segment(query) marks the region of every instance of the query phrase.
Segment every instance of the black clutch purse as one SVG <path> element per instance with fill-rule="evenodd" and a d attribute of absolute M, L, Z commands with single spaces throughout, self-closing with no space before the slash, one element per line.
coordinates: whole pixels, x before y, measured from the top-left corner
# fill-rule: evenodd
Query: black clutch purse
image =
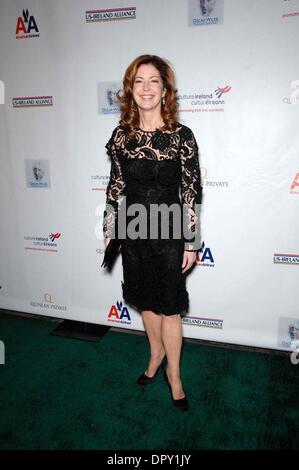
<path fill-rule="evenodd" d="M 104 257 L 101 267 L 107 268 L 110 271 L 113 265 L 117 255 L 118 254 L 118 250 L 121 244 L 120 240 L 116 238 L 112 239 L 111 238 L 105 250 Z"/>

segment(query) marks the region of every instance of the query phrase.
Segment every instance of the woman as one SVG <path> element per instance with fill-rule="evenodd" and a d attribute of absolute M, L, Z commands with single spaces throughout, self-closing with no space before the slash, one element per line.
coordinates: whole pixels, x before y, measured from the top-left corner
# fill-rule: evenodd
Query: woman
<path fill-rule="evenodd" d="M 111 171 L 106 193 L 107 197 L 103 228 L 105 247 L 114 235 L 114 230 L 119 230 L 120 210 L 126 200 L 126 209 L 137 203 L 146 210 L 146 215 L 139 218 L 139 225 L 146 226 L 146 234 L 139 237 L 127 231 L 121 246 L 124 282 L 122 282 L 123 297 L 126 303 L 141 311 L 143 322 L 150 346 L 150 358 L 147 369 L 137 380 L 139 385 L 146 385 L 153 381 L 159 369 L 168 366 L 164 371 L 164 377 L 170 389 L 173 405 L 182 410 L 188 410 L 189 404 L 180 379 L 180 360 L 182 341 L 181 315 L 189 309 L 189 299 L 185 284 L 186 273 L 194 263 L 199 249 L 198 230 L 199 220 L 198 213 L 202 195 L 201 179 L 197 143 L 191 130 L 177 121 L 178 104 L 173 71 L 168 62 L 155 55 L 143 55 L 136 58 L 127 68 L 123 82 L 123 95 L 117 94 L 121 109 L 121 120 L 106 145 L 108 155 L 111 157 Z M 176 237 L 173 233 L 165 237 L 161 235 L 162 224 L 171 230 L 178 227 L 174 221 L 174 217 L 162 217 L 162 223 L 149 212 L 155 205 L 165 204 L 168 209 L 174 203 L 185 215 L 182 226 L 183 233 Z M 132 213 L 126 217 L 126 228 L 132 230 Z M 150 224 L 159 231 L 158 236 L 152 236 L 149 228 Z M 178 195 L 181 188 L 181 199 Z"/>

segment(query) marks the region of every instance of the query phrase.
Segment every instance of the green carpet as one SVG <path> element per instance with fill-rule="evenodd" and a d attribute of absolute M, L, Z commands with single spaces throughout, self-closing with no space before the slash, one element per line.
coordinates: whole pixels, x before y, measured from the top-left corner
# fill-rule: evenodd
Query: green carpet
<path fill-rule="evenodd" d="M 50 336 L 57 323 L 37 319 L 18 317 L 14 315 L 0 314 L 0 338 L 6 345 L 6 364 L 0 366 L 0 449 L 45 449 L 168 450 L 218 449 L 237 450 L 272 449 L 299 449 L 299 434 L 298 427 L 299 365 L 293 365 L 288 357 L 241 351 L 188 343 L 183 346 L 181 365 L 182 381 L 190 403 L 190 412 L 182 412 L 173 407 L 168 389 L 160 373 L 155 383 L 140 389 L 135 380 L 146 368 L 148 357 L 148 343 L 144 336 L 109 331 L 98 343 L 94 343 L 59 337 Z"/>

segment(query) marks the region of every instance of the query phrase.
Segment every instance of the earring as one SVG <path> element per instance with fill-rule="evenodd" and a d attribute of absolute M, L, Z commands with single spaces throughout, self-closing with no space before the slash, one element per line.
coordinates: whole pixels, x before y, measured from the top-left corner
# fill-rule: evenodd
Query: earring
<path fill-rule="evenodd" d="M 162 105 L 165 105 L 165 99 L 166 98 L 162 97 Z"/>

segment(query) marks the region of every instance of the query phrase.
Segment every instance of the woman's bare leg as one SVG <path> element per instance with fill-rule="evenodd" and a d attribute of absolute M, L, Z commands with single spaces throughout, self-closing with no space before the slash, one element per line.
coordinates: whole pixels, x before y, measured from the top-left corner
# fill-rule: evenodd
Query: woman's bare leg
<path fill-rule="evenodd" d="M 146 332 L 150 345 L 150 349 L 151 355 L 148 367 L 145 373 L 147 376 L 152 377 L 161 363 L 165 354 L 165 350 L 162 341 L 161 330 L 162 322 L 162 318 L 160 314 L 157 314 L 151 311 L 142 311 L 142 317 Z"/>
<path fill-rule="evenodd" d="M 167 356 L 167 368 L 166 370 L 168 378 L 172 388 L 173 399 L 179 399 L 184 398 L 185 395 L 180 378 L 180 359 L 182 343 L 182 329 L 181 318 L 179 314 L 173 315 L 162 315 L 162 340 Z"/>

